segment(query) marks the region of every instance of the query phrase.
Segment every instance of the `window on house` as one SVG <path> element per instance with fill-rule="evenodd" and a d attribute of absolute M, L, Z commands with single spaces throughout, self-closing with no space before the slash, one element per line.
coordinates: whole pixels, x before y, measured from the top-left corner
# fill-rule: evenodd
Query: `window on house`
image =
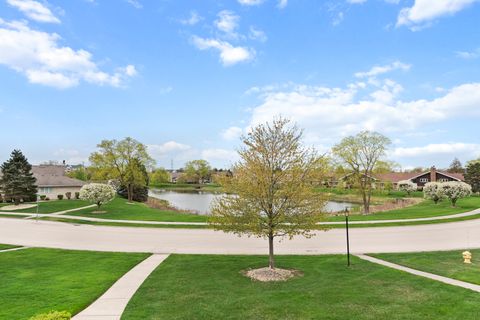
<path fill-rule="evenodd" d="M 429 181 L 428 178 L 420 178 L 419 182 L 420 180 L 420 182 L 425 183 Z"/>
<path fill-rule="evenodd" d="M 450 180 L 447 178 L 442 178 L 437 181 L 441 182 L 447 182 Z"/>

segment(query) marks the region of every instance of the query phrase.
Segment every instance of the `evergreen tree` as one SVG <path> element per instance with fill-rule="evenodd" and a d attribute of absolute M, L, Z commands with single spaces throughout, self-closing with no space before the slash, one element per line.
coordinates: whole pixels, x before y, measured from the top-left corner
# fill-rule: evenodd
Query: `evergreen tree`
<path fill-rule="evenodd" d="M 0 167 L 3 176 L 0 179 L 0 188 L 6 200 L 13 200 L 17 205 L 21 200 L 26 201 L 35 201 L 37 192 L 36 179 L 31 171 L 32 167 L 28 162 L 27 158 L 24 156 L 20 150 L 14 150 L 11 154 L 10 159 L 3 163 Z"/>
<path fill-rule="evenodd" d="M 465 178 L 465 182 L 471 185 L 472 189 L 472 191 L 476 193 L 480 191 L 480 162 L 476 161 L 471 161 L 468 165 L 466 169 Z"/>
<path fill-rule="evenodd" d="M 450 165 L 450 166 L 448 170 L 449 173 L 462 173 L 462 175 L 465 171 L 465 170 L 462 165 L 462 164 L 458 158 L 455 158 Z"/>

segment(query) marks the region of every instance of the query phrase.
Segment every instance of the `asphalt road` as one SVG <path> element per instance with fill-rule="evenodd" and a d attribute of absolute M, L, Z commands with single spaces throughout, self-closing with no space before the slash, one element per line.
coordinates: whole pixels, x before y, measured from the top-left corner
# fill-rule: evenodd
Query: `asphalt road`
<path fill-rule="evenodd" d="M 12 244 L 26 246 L 84 250 L 132 252 L 213 254 L 267 254 L 267 240 L 244 236 L 240 238 L 236 235 L 205 229 L 182 229 L 119 227 L 84 225 L 65 223 L 6 218 L 0 220 L 0 243 Z M 394 227 L 356 228 L 350 229 L 351 253 L 406 252 L 480 248 L 480 219 L 452 223 Z M 314 254 L 345 253 L 345 229 L 332 229 L 328 231 L 318 231 L 313 238 L 296 237 L 292 240 L 285 239 L 276 244 L 275 251 L 279 254 Z"/>

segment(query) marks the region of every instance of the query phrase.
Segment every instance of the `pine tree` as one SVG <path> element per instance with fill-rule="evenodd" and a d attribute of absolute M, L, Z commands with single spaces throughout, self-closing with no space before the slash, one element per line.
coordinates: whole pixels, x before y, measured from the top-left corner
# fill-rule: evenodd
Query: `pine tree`
<path fill-rule="evenodd" d="M 465 181 L 466 182 L 472 186 L 472 191 L 476 193 L 480 191 L 480 162 L 471 161 L 466 168 Z"/>
<path fill-rule="evenodd" d="M 31 171 L 32 167 L 28 162 L 27 158 L 24 156 L 20 150 L 14 150 L 11 154 L 10 159 L 3 163 L 0 167 L 3 176 L 0 179 L 0 188 L 6 200 L 13 200 L 17 205 L 21 201 L 35 201 L 37 192 L 36 179 Z"/>

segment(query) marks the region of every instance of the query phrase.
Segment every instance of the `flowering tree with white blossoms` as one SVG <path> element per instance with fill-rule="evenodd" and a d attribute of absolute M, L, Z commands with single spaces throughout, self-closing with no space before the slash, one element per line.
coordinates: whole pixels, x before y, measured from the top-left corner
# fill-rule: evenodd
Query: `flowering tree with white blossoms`
<path fill-rule="evenodd" d="M 80 193 L 80 199 L 96 204 L 99 209 L 102 204 L 109 202 L 115 198 L 116 192 L 114 188 L 111 185 L 98 183 L 92 183 L 85 185 L 81 188 Z"/>
<path fill-rule="evenodd" d="M 399 181 L 397 185 L 398 185 L 399 190 L 405 191 L 409 195 L 413 192 L 417 190 L 418 186 L 414 183 L 409 180 L 401 180 L 403 181 Z"/>
<path fill-rule="evenodd" d="M 442 183 L 436 182 L 429 182 L 423 187 L 424 198 L 433 200 L 436 205 L 441 199 L 445 197 L 443 193 Z"/>
<path fill-rule="evenodd" d="M 453 207 L 455 207 L 458 199 L 470 196 L 472 193 L 472 189 L 470 185 L 464 182 L 450 181 L 451 182 L 447 182 L 441 183 L 442 192 L 445 196 L 447 198 L 451 201 Z"/>

